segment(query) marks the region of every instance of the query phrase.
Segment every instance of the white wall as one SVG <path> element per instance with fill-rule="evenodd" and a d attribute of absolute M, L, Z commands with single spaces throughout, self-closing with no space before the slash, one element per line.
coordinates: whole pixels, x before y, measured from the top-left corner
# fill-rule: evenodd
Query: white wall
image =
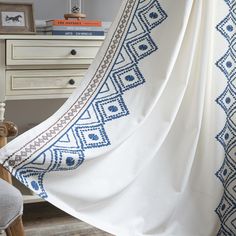
<path fill-rule="evenodd" d="M 7 101 L 6 119 L 15 122 L 18 126 L 21 132 L 29 128 L 35 124 L 40 123 L 52 114 L 62 105 L 64 101 L 65 100 L 61 99 L 57 100 L 45 100 L 23 101 Z M 89 19 L 98 19 L 106 21 L 112 21 L 118 10 L 122 0 L 84 0 L 84 11 L 88 16 Z M 67 0 L 34 0 L 35 12 L 35 19 L 43 19 L 62 18 L 64 13 L 67 11 Z M 8 2 L 32 2 L 32 0 L 8 0 Z"/>
<path fill-rule="evenodd" d="M 88 18 L 100 19 L 101 20 L 108 21 L 112 21 L 114 17 L 119 9 L 122 0 L 84 0 L 85 6 L 84 5 L 85 12 L 88 16 Z"/>
<path fill-rule="evenodd" d="M 84 13 L 86 13 L 88 17 L 88 19 L 97 19 L 107 21 L 112 21 L 117 11 L 118 10 L 122 0 L 83 0 L 83 3 Z M 68 1 L 66 0 L 13 0 L 9 0 L 6 2 L 34 2 L 35 10 L 35 18 L 38 19 L 44 19 L 63 18 L 64 12 L 65 14 L 68 10 Z"/>

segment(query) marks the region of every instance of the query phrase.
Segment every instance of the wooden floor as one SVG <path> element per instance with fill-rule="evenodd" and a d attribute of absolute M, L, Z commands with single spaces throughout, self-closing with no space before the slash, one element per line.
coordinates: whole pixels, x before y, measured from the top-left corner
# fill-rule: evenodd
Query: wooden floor
<path fill-rule="evenodd" d="M 72 217 L 51 205 L 49 203 L 43 202 L 44 203 L 30 204 L 26 204 L 24 208 L 24 213 L 23 220 L 25 231 L 26 236 L 111 236 L 111 234 L 106 233 Z"/>

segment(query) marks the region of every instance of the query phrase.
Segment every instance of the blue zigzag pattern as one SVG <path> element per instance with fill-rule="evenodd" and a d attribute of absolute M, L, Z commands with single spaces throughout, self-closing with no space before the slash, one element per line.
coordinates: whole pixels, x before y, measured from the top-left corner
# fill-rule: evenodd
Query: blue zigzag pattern
<path fill-rule="evenodd" d="M 135 14 L 123 44 L 111 70 L 108 77 L 104 79 L 104 84 L 94 100 L 91 103 L 88 108 L 76 122 L 48 149 L 43 152 L 35 158 L 22 166 L 16 172 L 15 176 L 23 183 L 30 188 L 34 190 L 37 194 L 43 198 L 47 198 L 47 194 L 43 185 L 43 181 L 45 174 L 54 171 L 66 171 L 78 168 L 82 163 L 84 159 L 84 152 L 89 149 L 98 148 L 110 145 L 110 141 L 105 129 L 106 123 L 119 118 L 129 115 L 129 110 L 124 101 L 123 94 L 129 90 L 144 84 L 145 80 L 139 67 L 139 61 L 148 56 L 158 49 L 158 48 L 151 36 L 150 32 L 164 21 L 168 16 L 156 0 L 140 0 Z"/>
<path fill-rule="evenodd" d="M 226 53 L 217 61 L 216 65 L 224 74 L 227 81 L 227 85 L 223 93 L 215 100 L 222 108 L 225 112 L 226 116 L 226 120 L 225 125 L 221 132 L 217 135 L 217 139 L 222 145 L 225 151 L 225 156 L 224 161 L 220 169 L 216 174 L 222 183 L 224 188 L 224 192 L 221 201 L 216 210 L 221 222 L 221 227 L 217 235 L 220 236 L 231 236 L 236 235 L 236 173 L 235 169 L 236 165 L 236 0 L 225 0 L 229 8 L 229 12 L 225 18 L 217 25 L 217 29 L 224 37 L 228 42 L 229 47 Z"/>

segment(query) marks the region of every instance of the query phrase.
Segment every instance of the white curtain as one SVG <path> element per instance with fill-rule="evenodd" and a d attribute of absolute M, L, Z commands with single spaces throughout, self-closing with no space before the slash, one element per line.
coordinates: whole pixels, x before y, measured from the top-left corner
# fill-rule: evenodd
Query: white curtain
<path fill-rule="evenodd" d="M 236 178 L 235 174 L 236 132 L 236 75 L 236 4 L 234 0 L 124 0 L 120 10 L 101 49 L 81 85 L 62 107 L 50 118 L 38 126 L 15 139 L 0 151 L 0 162 L 17 178 L 41 197 L 74 216 L 115 235 L 128 236 L 209 236 L 214 235 L 225 236 L 236 235 Z"/>

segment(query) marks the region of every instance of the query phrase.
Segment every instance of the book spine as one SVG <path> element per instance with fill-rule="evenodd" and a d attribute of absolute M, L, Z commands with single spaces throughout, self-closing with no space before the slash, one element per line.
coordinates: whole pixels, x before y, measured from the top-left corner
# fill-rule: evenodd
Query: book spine
<path fill-rule="evenodd" d="M 76 36 L 103 36 L 105 35 L 104 31 L 61 31 L 54 30 L 47 32 L 47 34 L 52 35 L 61 35 Z"/>
<path fill-rule="evenodd" d="M 96 27 L 100 27 L 102 26 L 102 22 L 100 21 L 95 21 L 91 20 L 93 21 L 87 20 L 54 20 L 50 21 L 47 21 L 46 24 L 48 26 L 52 25 L 55 26 L 87 26 Z"/>
<path fill-rule="evenodd" d="M 47 28 L 46 26 L 46 31 L 50 31 L 54 30 L 59 31 L 105 31 L 105 28 L 103 27 L 94 27 L 78 26 L 48 26 Z"/>

